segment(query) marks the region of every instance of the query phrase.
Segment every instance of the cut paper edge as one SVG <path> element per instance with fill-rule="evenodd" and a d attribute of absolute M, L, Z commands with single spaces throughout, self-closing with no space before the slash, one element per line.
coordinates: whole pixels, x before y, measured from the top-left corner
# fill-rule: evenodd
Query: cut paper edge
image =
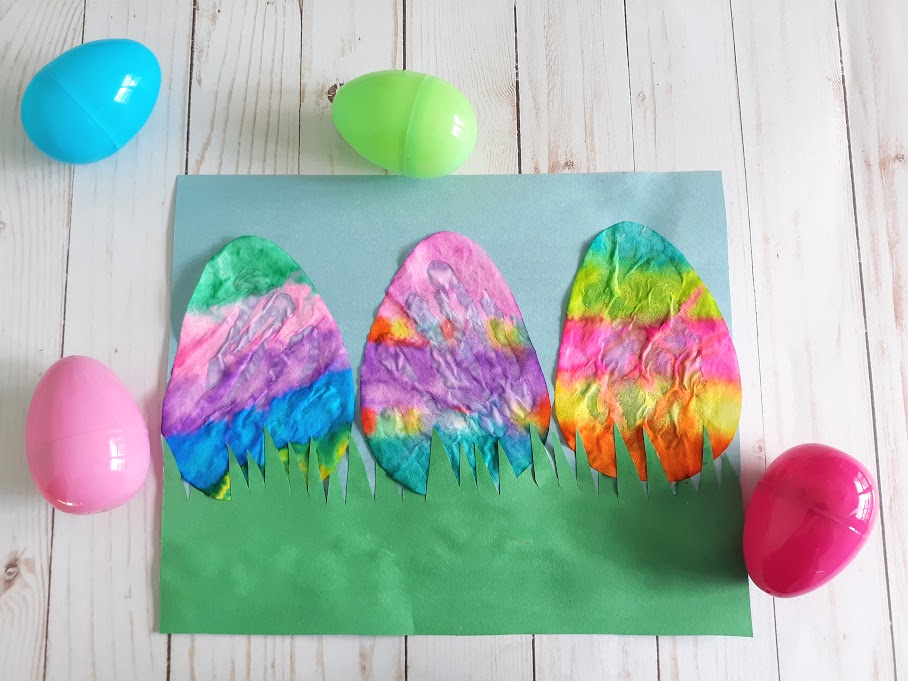
<path fill-rule="evenodd" d="M 355 383 L 346 345 L 326 301 L 298 261 L 274 241 L 248 233 L 230 240 L 207 259 L 195 285 L 179 330 L 176 354 L 172 359 L 162 410 L 162 434 L 173 442 L 189 484 L 212 498 L 228 499 L 230 495 L 230 458 L 237 457 L 248 486 L 248 461 L 263 462 L 272 428 L 284 443 L 277 452 L 289 468 L 293 446 L 302 451 L 309 445 L 293 440 L 311 437 L 320 445 L 319 466 L 323 480 L 336 468 L 349 449 L 354 412 Z M 213 324 L 218 333 L 230 325 L 256 323 L 258 306 L 273 304 L 277 294 L 289 300 L 290 312 L 281 321 L 279 331 L 265 339 L 255 352 L 277 337 L 285 352 L 306 331 L 321 329 L 322 335 L 306 348 L 322 353 L 315 373 L 286 372 L 276 393 L 271 372 L 267 372 L 269 385 L 264 394 L 245 395 L 242 409 L 231 388 L 228 398 L 218 397 L 218 413 L 192 429 L 184 421 L 198 421 L 198 413 L 189 413 L 183 404 L 201 382 L 193 367 L 199 362 L 179 362 L 184 351 L 191 357 L 196 345 L 205 346 L 216 334 L 208 326 L 202 334 L 193 325 Z M 246 429 L 244 446 L 232 452 L 227 444 L 219 451 L 217 439 L 205 430 L 214 423 L 227 432 L 226 441 L 237 445 L 238 431 Z M 325 402 L 325 392 L 339 396 L 337 411 L 313 414 L 312 407 Z M 248 316 L 230 317 L 225 306 L 247 304 L 254 300 Z M 289 415 L 302 416 L 306 423 L 305 429 L 281 427 L 294 422 Z M 285 288 L 305 286 L 299 301 Z M 253 356 L 247 350 L 238 354 L 245 363 Z M 286 402 L 305 394 L 306 404 Z M 297 457 L 305 473 L 309 459 Z M 287 340 L 284 321 L 295 337 Z M 280 403 L 285 412 L 272 412 L 273 406 Z M 285 355 L 281 367 L 293 364 Z M 264 422 L 247 417 L 256 413 Z M 207 355 L 209 375 L 213 359 Z M 176 437 L 188 440 L 177 446 Z M 168 425 L 168 415 L 173 415 L 173 422 Z M 221 477 L 208 484 L 215 474 Z"/>
<path fill-rule="evenodd" d="M 710 288 L 681 249 L 655 229 L 633 221 L 620 221 L 598 232 L 587 248 L 572 281 L 564 316 L 556 374 L 553 412 L 557 423 L 569 445 L 578 449 L 583 446 L 594 468 L 614 480 L 618 473 L 620 453 L 617 447 L 609 450 L 607 426 L 622 430 L 630 446 L 624 449 L 634 463 L 641 478 L 646 481 L 651 454 L 666 458 L 659 466 L 670 486 L 699 475 L 699 470 L 694 470 L 696 450 L 702 447 L 694 441 L 701 436 L 694 430 L 686 430 L 679 440 L 691 439 L 690 451 L 685 447 L 671 447 L 662 442 L 657 450 L 652 441 L 660 442 L 660 430 L 654 428 L 650 420 L 656 408 L 650 405 L 640 422 L 630 428 L 623 422 L 623 412 L 619 409 L 617 417 L 612 412 L 589 419 L 595 426 L 581 424 L 580 409 L 559 409 L 560 400 L 570 400 L 570 391 L 565 385 L 580 379 L 574 377 L 562 377 L 562 371 L 567 376 L 571 370 L 563 367 L 568 330 L 571 325 L 597 319 L 616 325 L 624 318 L 597 317 L 585 308 L 589 303 L 576 303 L 578 286 L 595 281 L 593 275 L 607 272 L 612 303 L 626 299 L 614 293 L 618 278 L 629 278 L 638 268 L 619 272 L 617 251 L 609 254 L 612 259 L 606 266 L 592 264 L 587 269 L 587 263 L 596 263 L 596 246 L 604 240 L 616 246 L 626 235 L 622 230 L 630 229 L 651 235 L 665 251 L 669 251 L 682 262 L 684 267 L 699 283 L 701 294 L 697 299 L 691 295 L 683 300 L 709 300 L 724 331 L 723 339 L 727 339 L 736 377 L 737 399 L 725 401 L 736 407 L 733 429 L 722 428 L 722 421 L 712 424 L 714 436 L 719 438 L 719 449 L 714 452 L 716 460 L 729 449 L 739 427 L 742 407 L 740 369 L 729 322 L 721 312 Z M 588 378 L 605 391 L 601 377 Z M 672 475 L 668 472 L 687 464 L 683 476 L 675 470 Z M 709 385 L 718 385 L 723 381 L 714 377 L 709 380 Z M 587 442 L 583 440 L 581 433 L 587 427 Z M 653 255 L 664 255 L 663 250 L 654 250 Z M 704 439 L 708 428 L 705 424 L 702 429 Z M 597 298 L 600 307 L 605 298 Z M 678 319 L 676 310 L 670 318 Z M 583 355 L 584 359 L 591 361 L 590 356 Z M 679 429 L 675 423 L 675 435 Z"/>
<path fill-rule="evenodd" d="M 552 398 L 534 345 L 529 336 L 514 292 L 490 255 L 478 242 L 458 232 L 442 230 L 428 235 L 415 244 L 395 271 L 372 320 L 360 370 L 360 426 L 376 462 L 402 485 L 418 493 L 424 492 L 434 438 L 440 437 L 456 470 L 460 454 L 454 449 L 464 445 L 474 478 L 477 450 L 482 451 L 494 480 L 498 476 L 496 453 L 503 444 L 518 475 L 532 464 L 531 430 L 536 429 L 545 441 L 551 428 Z M 382 402 L 381 391 L 373 388 L 382 372 L 378 354 L 383 346 L 427 350 L 433 342 L 408 311 L 406 333 L 392 330 L 400 319 L 396 315 L 405 311 L 402 293 L 422 297 L 439 329 L 451 324 L 454 317 L 446 317 L 438 298 L 424 294 L 413 275 L 427 255 L 436 255 L 430 265 L 443 264 L 479 311 L 484 309 L 484 299 L 476 293 L 476 277 L 463 275 L 477 267 L 490 276 L 496 286 L 482 292 L 503 317 L 511 321 L 518 339 L 504 343 L 496 332 L 489 331 L 500 346 L 518 344 L 522 351 L 508 356 L 523 356 L 520 376 L 530 378 L 528 386 L 539 388 L 533 396 L 527 412 L 501 421 L 517 428 L 518 434 L 510 438 L 496 436 L 479 423 L 480 433 L 464 433 L 455 428 L 448 433 L 436 428 L 429 431 L 421 425 L 412 432 L 393 432 L 395 428 L 407 430 L 406 426 L 390 426 L 386 431 L 378 426 L 390 412 L 403 420 L 404 411 L 417 414 L 420 424 L 440 423 L 443 419 L 423 404 L 408 409 L 403 404 L 372 404 Z M 441 413 L 483 417 L 481 410 L 487 401 L 478 404 L 458 403 L 441 408 Z M 425 343 L 404 342 L 401 337 L 411 334 Z M 500 328 L 491 323 L 500 320 L 485 310 L 490 328 Z M 493 342 L 489 347 L 493 354 L 499 351 Z M 474 323 L 471 316 L 460 321 Z M 433 293 L 439 297 L 441 288 Z M 453 338 L 445 334 L 448 343 Z M 420 273 L 417 279 L 429 273 Z"/>
<path fill-rule="evenodd" d="M 466 452 L 462 450 L 454 458 L 458 463 L 456 469 L 440 436 L 433 430 L 426 495 L 403 488 L 412 497 L 425 498 L 457 496 L 465 487 L 483 494 L 505 495 L 508 490 L 527 487 L 544 492 L 554 490 L 565 493 L 628 501 L 674 497 L 684 482 L 696 494 L 720 494 L 724 486 L 740 491 L 738 473 L 724 454 L 714 459 L 708 437 L 704 432 L 703 471 L 695 488 L 690 480 L 670 483 L 652 444 L 646 436 L 647 469 L 653 479 L 642 481 L 617 426 L 614 433 L 618 464 L 617 480 L 601 474 L 599 489 L 593 482 L 593 473 L 580 440 L 575 454 L 576 472 L 572 468 L 557 437 L 550 452 L 535 430 L 531 429 L 533 454 L 532 465 L 520 475 L 516 474 L 502 446 L 498 445 L 498 485 L 482 457 L 475 452 L 476 469 L 471 466 Z M 251 456 L 245 471 L 230 450 L 228 476 L 231 480 L 244 481 L 237 487 L 247 496 L 279 494 L 291 498 L 304 495 L 311 497 L 310 490 L 321 490 L 319 498 L 326 501 L 325 489 L 340 490 L 336 471 L 323 479 L 308 464 L 317 453 L 317 443 L 311 440 L 304 456 L 291 449 L 301 465 L 287 467 L 266 429 L 265 467 L 261 469 Z M 348 446 L 348 468 L 346 486 L 342 494 L 343 500 L 371 497 L 377 504 L 401 496 L 401 491 L 393 477 L 376 464 L 374 489 L 370 486 L 363 457 L 352 440 Z M 165 479 L 184 482 L 165 438 L 161 436 L 165 457 Z M 232 501 L 234 488 L 231 484 L 230 496 L 215 501 Z M 194 490 L 206 496 L 204 492 L 189 485 L 191 497 Z M 603 481 L 617 482 L 613 490 Z M 278 474 L 269 476 L 270 470 L 276 470 Z M 721 465 L 721 482 L 717 469 Z"/>
<path fill-rule="evenodd" d="M 390 476 L 377 466 L 374 491 L 370 488 L 364 461 L 353 443 L 345 487 L 336 473 L 328 477 L 327 492 L 313 466 L 306 477 L 296 465 L 287 470 L 271 444 L 264 470 L 250 466 L 248 483 L 237 484 L 230 501 L 215 500 L 192 488 L 189 495 L 165 440 L 161 570 L 161 631 L 173 633 L 311 634 L 355 634 L 364 635 L 566 633 L 751 635 L 749 592 L 741 551 L 743 509 L 737 475 L 723 456 L 721 477 L 705 474 L 698 489 L 688 482 L 645 490 L 636 472 L 613 487 L 579 483 L 563 452 L 552 459 L 538 439 L 534 441 L 534 474 L 516 476 L 500 447 L 501 483 L 498 489 L 480 456 L 474 478 L 461 455 L 457 471 L 435 438 L 427 496 L 400 489 Z M 483 618 L 475 618 L 475 602 L 495 603 Z M 484 580 L 462 581 L 485 564 Z M 238 480 L 244 480 L 234 456 L 229 466 Z M 306 603 L 302 614 L 288 603 Z M 582 451 L 577 457 L 581 476 L 584 470 Z M 324 592 L 322 579 L 335 586 Z M 318 454 L 310 445 L 307 457 Z"/>

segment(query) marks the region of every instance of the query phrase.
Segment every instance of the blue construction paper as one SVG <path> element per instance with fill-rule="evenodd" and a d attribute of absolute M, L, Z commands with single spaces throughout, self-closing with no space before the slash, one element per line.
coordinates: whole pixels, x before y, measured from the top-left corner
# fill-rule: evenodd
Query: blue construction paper
<path fill-rule="evenodd" d="M 387 176 L 188 176 L 178 177 L 173 248 L 173 303 L 171 328 L 178 331 L 192 292 L 208 259 L 230 240 L 249 233 L 274 241 L 300 264 L 317 286 L 343 334 L 356 380 L 367 335 L 386 288 L 405 257 L 420 240 L 436 231 L 454 231 L 473 239 L 491 256 L 515 295 L 548 382 L 551 395 L 566 304 L 577 269 L 592 240 L 606 227 L 622 221 L 636 221 L 659 232 L 685 255 L 714 296 L 725 320 L 731 325 L 726 219 L 721 173 L 720 172 L 631 173 L 447 177 L 429 181 Z M 726 452 L 735 463 L 740 458 L 737 438 Z M 361 451 L 366 449 L 360 433 L 353 433 Z M 171 338 L 171 364 L 177 339 Z"/>

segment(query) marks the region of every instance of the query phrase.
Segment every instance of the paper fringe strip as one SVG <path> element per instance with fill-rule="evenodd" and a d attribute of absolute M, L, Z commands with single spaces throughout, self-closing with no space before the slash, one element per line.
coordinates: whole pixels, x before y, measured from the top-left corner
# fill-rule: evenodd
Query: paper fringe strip
<path fill-rule="evenodd" d="M 426 496 L 403 490 L 380 468 L 376 467 L 375 493 L 371 492 L 362 459 L 352 443 L 345 500 L 337 473 L 327 479 L 327 495 L 314 465 L 306 479 L 298 466 L 285 467 L 271 439 L 266 436 L 265 474 L 250 460 L 248 487 L 234 488 L 231 501 L 217 501 L 195 491 L 188 496 L 166 442 L 161 571 L 161 631 L 177 633 L 314 634 L 400 635 L 413 634 L 599 633 L 680 635 L 685 634 L 751 635 L 748 588 L 741 552 L 743 513 L 738 476 L 723 456 L 720 486 L 707 437 L 699 485 L 690 480 L 670 485 L 651 443 L 647 443 L 648 491 L 644 489 L 623 440 L 617 436 L 618 481 L 602 476 L 598 492 L 583 447 L 577 451 L 576 475 L 557 441 L 554 450 L 555 466 L 534 432 L 533 471 L 517 477 L 499 448 L 500 492 L 480 456 L 475 480 L 465 455 L 455 474 L 439 439 L 434 436 Z M 237 461 L 230 455 L 231 481 L 245 480 Z"/>

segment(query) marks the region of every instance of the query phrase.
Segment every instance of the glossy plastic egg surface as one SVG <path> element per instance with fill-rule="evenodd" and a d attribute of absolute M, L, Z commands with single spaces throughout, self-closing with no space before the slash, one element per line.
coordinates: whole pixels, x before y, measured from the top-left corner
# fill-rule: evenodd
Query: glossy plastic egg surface
<path fill-rule="evenodd" d="M 347 83 L 337 91 L 332 108 L 333 119 L 339 132 L 356 151 L 373 163 L 393 172 L 416 178 L 437 177 L 451 173 L 465 162 L 475 146 L 477 131 L 475 114 L 467 98 L 450 83 L 434 76 L 410 71 L 389 70 L 366 74 Z"/>
<path fill-rule="evenodd" d="M 805 444 L 787 450 L 770 465 L 756 487 L 747 512 L 744 530 L 744 554 L 749 574 L 758 587 L 774 596 L 789 597 L 801 595 L 822 586 L 842 571 L 864 545 L 875 521 L 877 504 L 873 482 L 867 469 L 857 460 L 834 448 L 819 444 Z"/>
<path fill-rule="evenodd" d="M 155 55 L 141 43 L 125 39 L 106 39 L 83 44 L 64 53 L 49 63 L 34 76 L 23 96 L 20 113 L 27 136 L 42 152 L 59 161 L 69 163 L 90 163 L 112 155 L 132 139 L 147 121 L 154 107 L 161 84 L 161 71 Z"/>
<path fill-rule="evenodd" d="M 147 429 L 139 409 L 125 386 L 110 369 L 96 360 L 81 356 L 71 356 L 60 360 L 50 367 L 38 383 L 29 406 L 26 424 L 26 451 L 31 474 L 40 492 L 55 507 L 66 512 L 84 514 L 108 510 L 126 502 L 141 488 L 149 468 L 149 441 Z"/>

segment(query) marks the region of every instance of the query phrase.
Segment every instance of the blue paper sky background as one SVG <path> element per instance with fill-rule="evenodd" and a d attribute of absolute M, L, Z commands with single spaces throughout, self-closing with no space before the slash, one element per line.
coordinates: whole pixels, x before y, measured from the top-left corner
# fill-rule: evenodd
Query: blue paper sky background
<path fill-rule="evenodd" d="M 566 304 L 576 271 L 591 241 L 602 230 L 615 223 L 631 219 L 657 231 L 681 250 L 708 286 L 730 327 L 731 319 L 726 218 L 721 174 L 717 172 L 454 176 L 429 181 L 385 176 L 188 176 L 178 177 L 173 245 L 171 363 L 183 314 L 207 260 L 231 239 L 250 233 L 274 241 L 299 263 L 317 287 L 342 332 L 358 386 L 359 368 L 368 332 L 387 286 L 405 257 L 422 238 L 438 231 L 454 231 L 469 237 L 485 249 L 507 281 L 519 305 L 553 396 L 552 388 Z M 739 448 L 737 438 L 728 451 L 737 464 Z"/>

